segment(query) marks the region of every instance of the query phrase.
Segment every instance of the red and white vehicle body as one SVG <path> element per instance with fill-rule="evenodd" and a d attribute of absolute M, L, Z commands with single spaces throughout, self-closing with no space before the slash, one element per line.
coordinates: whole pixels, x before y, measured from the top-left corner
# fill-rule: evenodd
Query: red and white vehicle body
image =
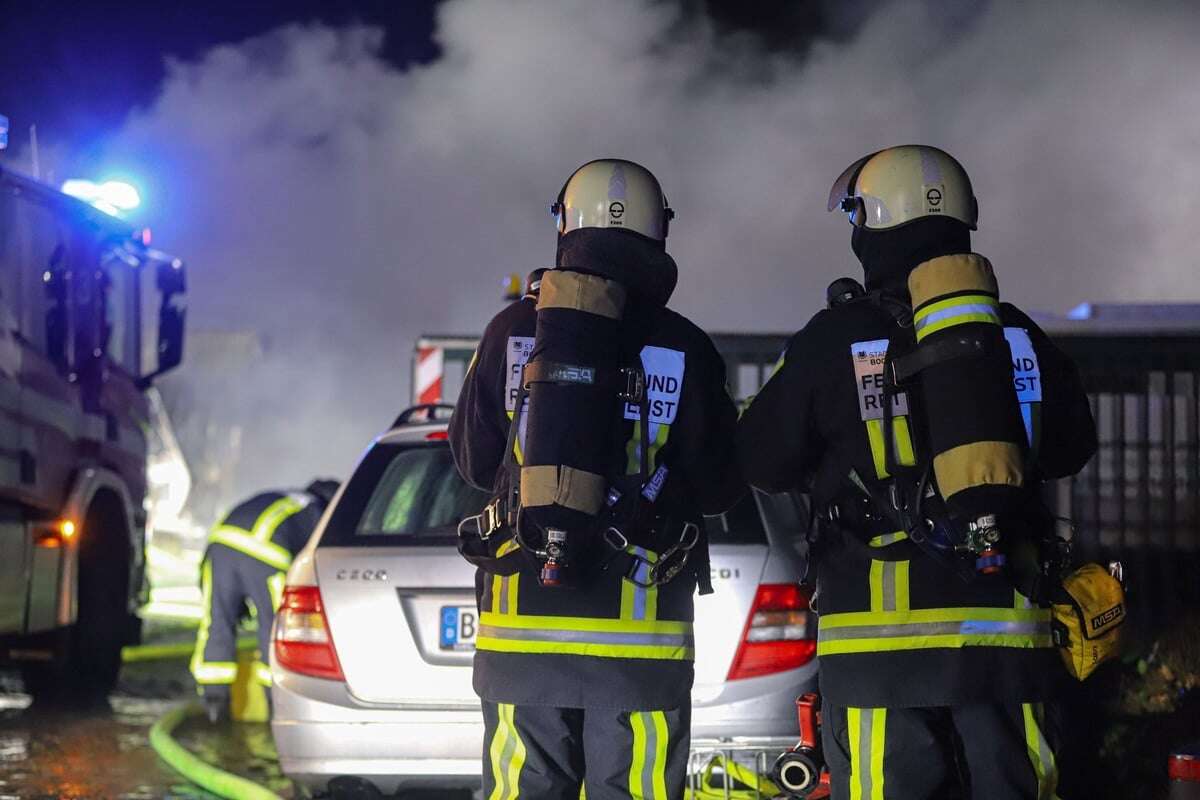
<path fill-rule="evenodd" d="M 185 288 L 183 263 L 147 246 L 148 236 L 81 202 L 27 177 L 0 169 L 0 663 L 25 665 L 28 687 L 36 693 L 71 686 L 97 692 L 109 689 L 116 678 L 121 646 L 138 638 L 135 611 L 143 595 L 147 440 L 150 410 L 146 392 L 153 377 L 177 365 L 182 357 L 184 312 L 180 301 Z"/>

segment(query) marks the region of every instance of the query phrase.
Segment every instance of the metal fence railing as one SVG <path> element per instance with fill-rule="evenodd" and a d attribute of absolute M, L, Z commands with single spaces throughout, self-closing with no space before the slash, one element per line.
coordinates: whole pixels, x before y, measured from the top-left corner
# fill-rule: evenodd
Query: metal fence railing
<path fill-rule="evenodd" d="M 1060 509 L 1073 520 L 1076 530 L 1076 550 L 1087 560 L 1122 560 L 1130 580 L 1130 610 L 1136 621 L 1151 629 L 1178 609 L 1200 603 L 1200 336 L 1070 336 L 1057 337 L 1058 344 L 1077 362 L 1092 403 L 1099 439 L 1099 453 L 1060 493 Z"/>

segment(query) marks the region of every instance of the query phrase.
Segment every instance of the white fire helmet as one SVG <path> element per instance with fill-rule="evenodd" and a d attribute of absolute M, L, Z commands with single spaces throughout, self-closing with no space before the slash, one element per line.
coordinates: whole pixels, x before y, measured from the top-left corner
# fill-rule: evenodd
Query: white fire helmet
<path fill-rule="evenodd" d="M 950 217 L 965 223 L 971 231 L 976 229 L 978 208 L 968 175 L 958 161 L 941 149 L 923 145 L 904 145 L 877 151 L 856 161 L 845 169 L 830 189 L 828 211 L 839 208 L 849 214 L 851 225 L 872 230 L 887 230 L 924 217 Z"/>
<path fill-rule="evenodd" d="M 658 241 L 666 240 L 670 220 L 674 218 L 674 212 L 668 205 L 659 183 L 651 172 L 639 164 L 623 159 L 599 159 L 584 164 L 575 171 L 564 185 L 551 209 L 556 218 L 559 235 L 583 228 L 617 228 L 633 231 Z"/>

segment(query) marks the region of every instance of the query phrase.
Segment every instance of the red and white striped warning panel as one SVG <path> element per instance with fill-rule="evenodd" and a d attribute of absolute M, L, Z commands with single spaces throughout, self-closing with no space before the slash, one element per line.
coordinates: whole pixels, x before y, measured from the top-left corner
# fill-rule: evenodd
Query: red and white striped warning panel
<path fill-rule="evenodd" d="M 440 347 L 422 347 L 417 350 L 414 380 L 414 393 L 417 404 L 431 404 L 441 402 L 443 394 L 444 350 Z"/>

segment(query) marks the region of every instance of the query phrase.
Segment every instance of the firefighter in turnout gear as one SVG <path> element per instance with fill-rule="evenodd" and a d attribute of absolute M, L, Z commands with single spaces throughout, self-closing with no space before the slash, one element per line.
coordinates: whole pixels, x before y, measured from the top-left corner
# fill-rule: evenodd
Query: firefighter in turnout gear
<path fill-rule="evenodd" d="M 589 799 L 682 797 L 688 751 L 693 660 L 693 594 L 711 590 L 703 516 L 724 512 L 744 493 L 733 447 L 737 411 L 725 388 L 725 366 L 705 332 L 665 306 L 676 284 L 677 267 L 664 248 L 671 214 L 655 176 L 633 162 L 607 158 L 586 164 L 571 175 L 552 209 L 558 220 L 557 266 L 543 274 L 538 292 L 509 305 L 488 324 L 451 419 L 449 438 L 458 469 L 468 482 L 494 494 L 493 504 L 460 527 L 460 550 L 475 565 L 479 620 L 473 682 L 485 709 L 484 798 L 577 798 L 583 786 Z"/>
<path fill-rule="evenodd" d="M 303 548 L 339 485 L 336 481 L 318 479 L 300 492 L 267 491 L 256 495 L 236 506 L 210 532 L 201 570 L 203 615 L 190 668 L 212 722 L 227 716 L 232 686 L 237 676 L 236 632 L 242 615 L 252 607 L 257 621 L 258 655 L 253 667 L 255 680 L 264 687 L 272 685 L 268 662 L 272 621 L 282 597 L 286 573 L 295 555 Z"/>
<path fill-rule="evenodd" d="M 1098 446 L 1091 411 L 1075 367 L 1022 311 L 998 300 L 997 280 L 987 259 L 970 251 L 978 212 L 968 177 L 957 161 L 936 147 L 904 146 L 879 151 L 852 164 L 834 185 L 829 204 L 850 214 L 853 250 L 865 269 L 865 288 L 845 278 L 830 287 L 829 306 L 791 339 L 775 372 L 740 419 L 737 444 L 742 471 L 751 485 L 772 492 L 798 489 L 811 494 L 818 517 L 811 548 L 816 587 L 824 749 L 837 799 L 950 797 L 965 777 L 971 798 L 1054 798 L 1057 771 L 1041 707 L 1064 672 L 1052 641 L 1047 579 L 1040 573 L 1054 546 L 1053 519 L 1037 497 L 1041 481 L 1072 475 L 1082 468 Z"/>

